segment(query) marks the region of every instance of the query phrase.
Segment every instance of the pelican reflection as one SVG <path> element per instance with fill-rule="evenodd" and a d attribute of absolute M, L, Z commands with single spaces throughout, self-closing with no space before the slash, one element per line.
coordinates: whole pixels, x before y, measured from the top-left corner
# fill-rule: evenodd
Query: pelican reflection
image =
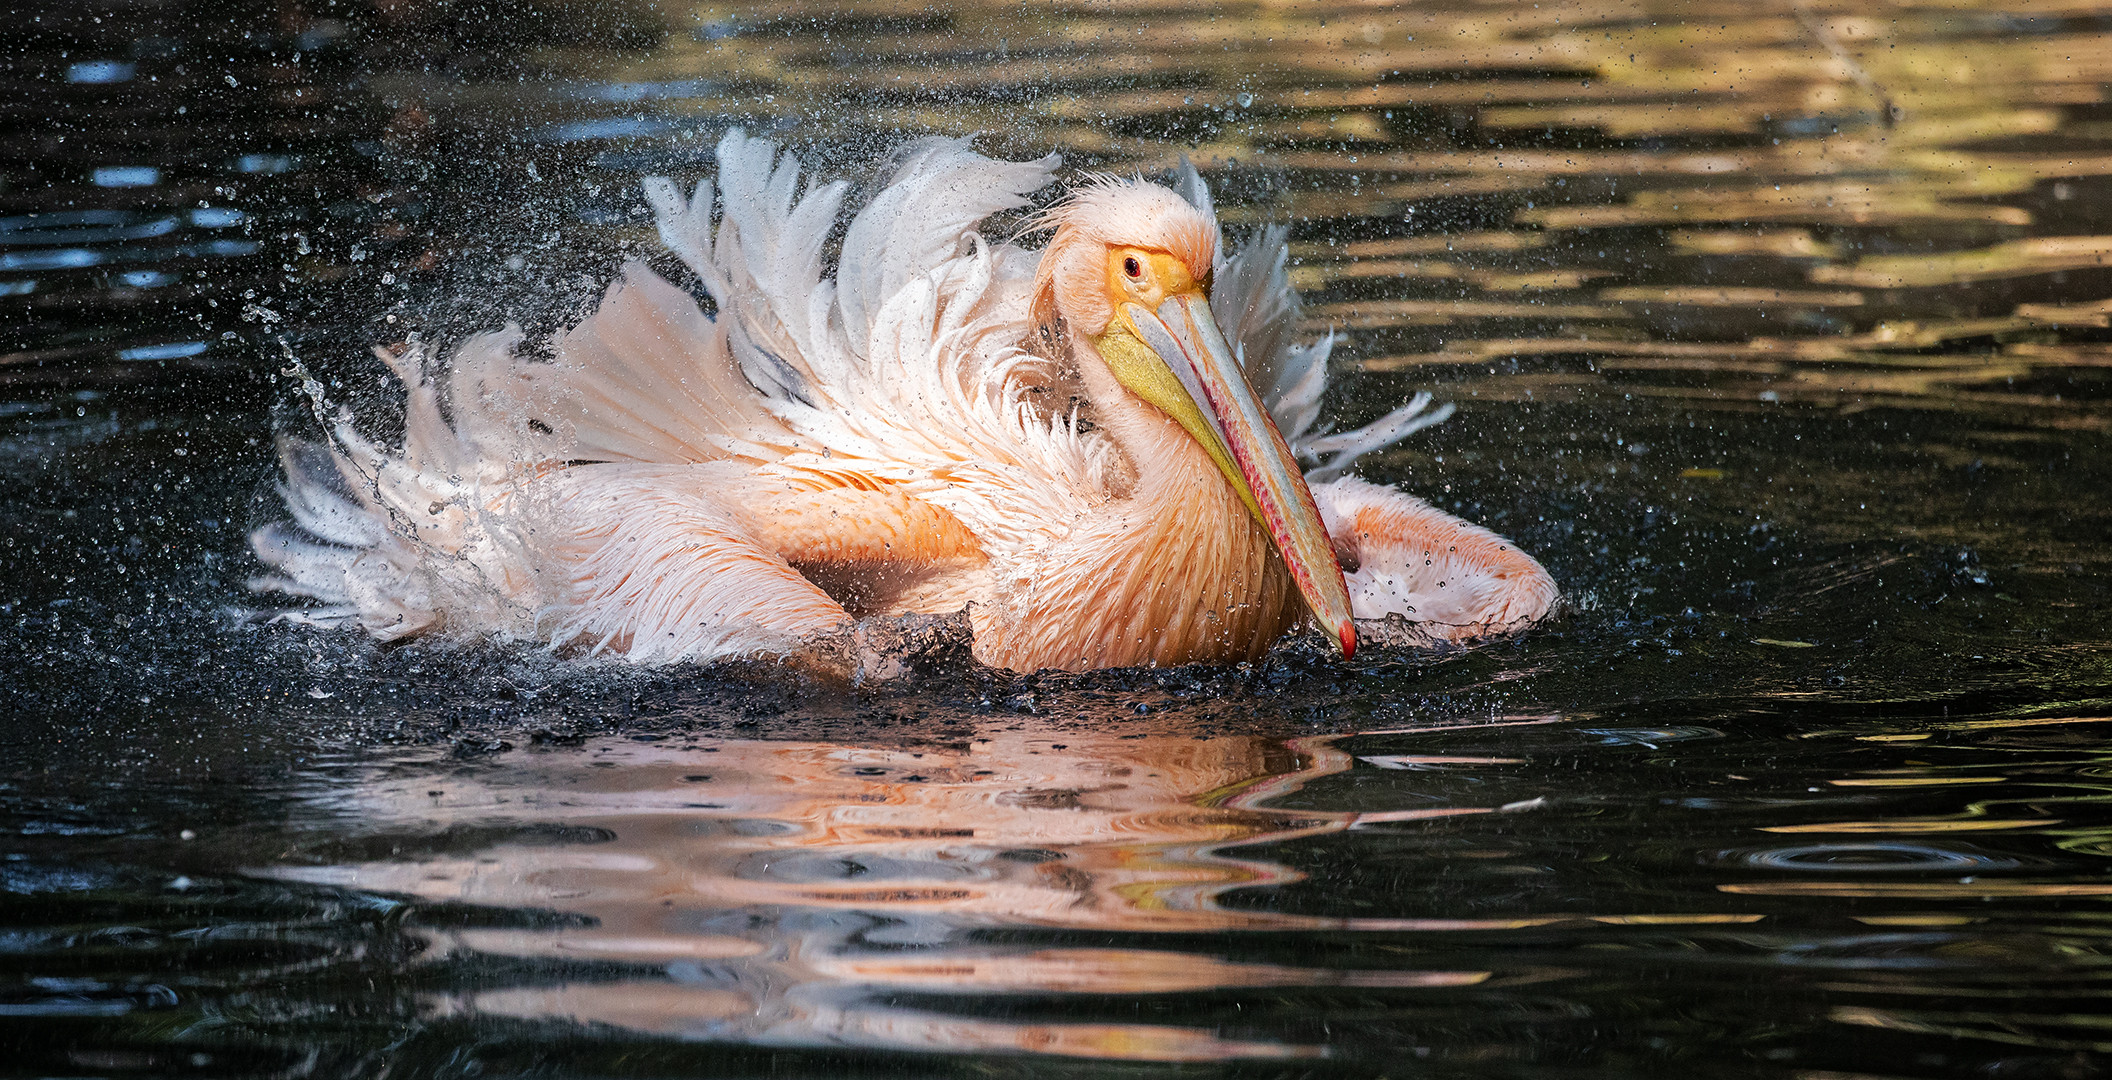
<path fill-rule="evenodd" d="M 1163 932 L 1316 929 L 1342 922 L 1244 909 L 1225 900 L 1232 890 L 1296 880 L 1295 870 L 1241 852 L 1242 846 L 1329 833 L 1355 825 L 1358 815 L 1271 810 L 1270 801 L 1352 764 L 1326 741 L 1071 733 L 1025 725 L 962 743 L 885 746 L 750 740 L 642 743 L 612 740 L 560 753 L 510 751 L 490 767 L 384 770 L 346 793 L 340 810 L 400 839 L 390 859 L 265 871 L 277 876 L 445 903 L 563 916 L 419 928 L 434 964 L 508 956 L 511 985 L 437 993 L 429 1002 L 435 1013 L 603 1024 L 685 1038 L 770 1044 L 833 1044 L 1164 1060 L 1310 1056 L 1319 1049 L 1168 1025 L 998 1021 L 932 1001 L 972 1004 L 975 995 L 1172 993 L 1261 986 L 1445 987 L 1481 982 L 1487 972 L 1307 968 L 1155 948 L 991 944 L 976 932 L 986 928 Z"/>

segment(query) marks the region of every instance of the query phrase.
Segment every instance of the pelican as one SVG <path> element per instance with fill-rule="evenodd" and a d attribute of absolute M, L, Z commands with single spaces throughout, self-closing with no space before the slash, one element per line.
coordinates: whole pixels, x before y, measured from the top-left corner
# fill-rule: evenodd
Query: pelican
<path fill-rule="evenodd" d="M 589 319 L 527 356 L 517 326 L 467 339 L 443 366 L 423 344 L 376 352 L 406 386 L 401 448 L 379 446 L 344 411 L 327 416 L 329 443 L 280 440 L 288 520 L 254 532 L 252 549 L 273 572 L 253 584 L 313 601 L 292 615 L 311 624 L 356 626 L 384 641 L 421 635 L 523 641 L 650 664 L 792 654 L 870 617 L 966 612 L 978 662 L 1023 671 L 1252 660 L 1308 620 L 1350 656 L 1359 621 L 1399 616 L 1435 637 L 1457 640 L 1515 632 L 1548 612 L 1557 588 L 1539 563 L 1503 538 L 1399 491 L 1343 475 L 1355 458 L 1444 417 L 1423 396 L 1361 431 L 1315 435 L 1331 341 L 1293 342 L 1300 306 L 1285 272 L 1286 231 L 1269 227 L 1227 254 L 1206 185 L 1185 165 L 1174 187 L 1111 177 L 1088 179 L 1023 232 L 1053 231 L 1039 252 L 978 230 L 1055 180 L 1060 159 L 994 161 L 960 138 L 913 141 L 883 163 L 886 179 L 844 226 L 832 268 L 826 255 L 849 185 L 802 183 L 800 161 L 771 142 L 732 131 L 717 146 L 717 174 L 686 198 L 665 178 L 645 182 L 663 243 L 696 277 L 716 313 L 639 262 L 628 263 Z"/>

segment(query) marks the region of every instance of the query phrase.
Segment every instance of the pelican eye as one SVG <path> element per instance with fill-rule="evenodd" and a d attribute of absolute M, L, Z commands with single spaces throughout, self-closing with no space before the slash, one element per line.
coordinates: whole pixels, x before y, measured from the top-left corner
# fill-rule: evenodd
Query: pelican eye
<path fill-rule="evenodd" d="M 1130 279 L 1139 279 L 1142 275 L 1142 269 L 1138 260 L 1134 256 L 1123 259 L 1123 271 Z"/>

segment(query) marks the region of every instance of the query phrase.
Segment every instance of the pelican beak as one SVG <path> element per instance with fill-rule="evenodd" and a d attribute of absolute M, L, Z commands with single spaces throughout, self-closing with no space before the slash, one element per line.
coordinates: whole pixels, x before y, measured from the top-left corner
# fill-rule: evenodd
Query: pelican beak
<path fill-rule="evenodd" d="M 1207 296 L 1197 287 L 1167 296 L 1153 312 L 1137 302 L 1122 303 L 1117 317 L 1179 382 L 1180 395 L 1171 386 L 1145 396 L 1171 415 L 1208 451 L 1256 520 L 1267 531 L 1318 623 L 1337 640 L 1345 658 L 1354 654 L 1357 638 L 1344 578 L 1318 508 L 1289 447 L 1251 386 L 1212 316 Z"/>

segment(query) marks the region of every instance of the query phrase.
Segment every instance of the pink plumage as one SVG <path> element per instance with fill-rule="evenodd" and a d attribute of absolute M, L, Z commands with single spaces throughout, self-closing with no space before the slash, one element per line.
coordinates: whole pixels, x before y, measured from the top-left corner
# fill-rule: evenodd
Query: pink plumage
<path fill-rule="evenodd" d="M 1269 229 L 1227 254 L 1204 186 L 1190 169 L 1174 190 L 1134 181 L 1093 181 L 1043 216 L 1056 232 L 1040 253 L 982 236 L 977 226 L 1055 179 L 1056 158 L 1006 163 L 976 155 L 965 140 L 925 139 L 897 152 L 891 178 L 850 221 L 833 268 L 822 255 L 847 190 L 840 182 L 801 189 L 797 159 L 735 131 L 720 144 L 718 177 L 686 200 L 664 179 L 647 182 L 664 240 L 712 293 L 716 319 L 639 262 L 627 266 L 593 317 L 555 339 L 551 362 L 520 357 L 516 329 L 468 340 L 437 376 L 429 355 L 384 356 L 409 387 L 402 447 L 378 448 L 342 421 L 326 446 L 284 442 L 288 523 L 258 531 L 252 546 L 274 573 L 256 584 L 316 600 L 294 617 L 392 638 L 426 634 L 527 641 L 655 663 L 794 653 L 866 616 L 968 611 L 978 660 L 1023 670 L 1253 659 L 1308 615 L 1281 539 L 1243 506 L 1239 482 L 1165 412 L 1123 387 L 1093 344 L 1122 308 L 1093 262 L 1119 246 L 1162 253 L 1186 267 L 1288 450 L 1326 463 L 1302 479 L 1334 550 L 1351 557 L 1347 598 L 1358 620 L 1400 615 L 1450 639 L 1513 631 L 1544 615 L 1556 597 L 1552 579 L 1515 545 L 1389 488 L 1338 477 L 1356 457 L 1444 418 L 1425 395 L 1360 432 L 1312 437 L 1331 341 L 1293 342 L 1299 301 L 1284 277 L 1284 232 Z"/>

